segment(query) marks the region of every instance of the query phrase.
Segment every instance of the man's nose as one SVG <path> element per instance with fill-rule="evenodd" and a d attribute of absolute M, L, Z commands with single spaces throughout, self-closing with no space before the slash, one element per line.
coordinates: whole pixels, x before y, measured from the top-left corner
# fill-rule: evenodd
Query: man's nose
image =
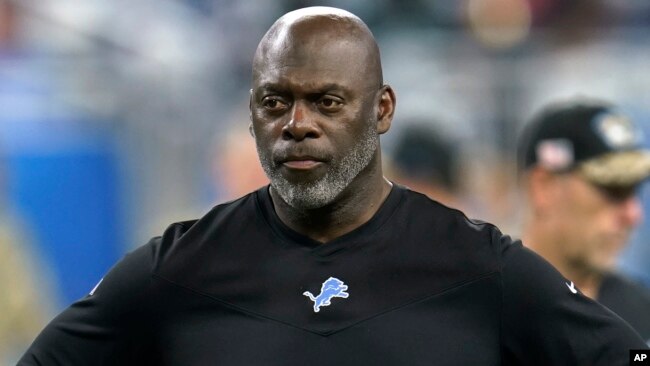
<path fill-rule="evenodd" d="M 292 106 L 291 113 L 289 122 L 284 126 L 282 131 L 284 139 L 292 139 L 298 141 L 308 138 L 317 138 L 322 134 L 316 122 L 315 118 L 309 109 L 309 106 L 297 100 Z"/>

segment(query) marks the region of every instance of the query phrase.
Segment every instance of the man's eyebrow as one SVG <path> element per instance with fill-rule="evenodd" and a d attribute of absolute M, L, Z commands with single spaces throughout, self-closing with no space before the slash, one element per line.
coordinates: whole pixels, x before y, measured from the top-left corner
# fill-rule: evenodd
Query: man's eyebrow
<path fill-rule="evenodd" d="M 324 84 L 318 84 L 308 85 L 311 90 L 309 93 L 324 93 L 332 91 L 337 91 L 346 92 L 350 89 L 338 83 L 328 83 Z M 287 87 L 279 83 L 266 82 L 254 88 L 254 91 L 266 91 L 282 93 L 282 92 L 286 92 Z"/>
<path fill-rule="evenodd" d="M 328 83 L 319 86 L 315 86 L 314 89 L 317 90 L 325 92 L 335 90 L 345 91 L 348 89 L 343 86 L 339 84 L 333 83 Z"/>
<path fill-rule="evenodd" d="M 277 90 L 281 89 L 277 83 L 263 83 L 255 88 L 254 90 L 262 90 L 277 91 Z"/>

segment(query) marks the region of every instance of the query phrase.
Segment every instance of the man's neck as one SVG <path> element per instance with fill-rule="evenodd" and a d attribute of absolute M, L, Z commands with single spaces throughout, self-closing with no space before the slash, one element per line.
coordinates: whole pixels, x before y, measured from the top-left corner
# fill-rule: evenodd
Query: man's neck
<path fill-rule="evenodd" d="M 378 170 L 378 175 L 374 174 L 361 182 L 356 179 L 351 183 L 334 203 L 318 209 L 299 209 L 289 206 L 271 186 L 270 192 L 276 213 L 282 222 L 295 231 L 322 243 L 327 243 L 359 227 L 371 219 L 377 212 L 391 191 L 392 184 L 381 175 L 381 170 Z"/>

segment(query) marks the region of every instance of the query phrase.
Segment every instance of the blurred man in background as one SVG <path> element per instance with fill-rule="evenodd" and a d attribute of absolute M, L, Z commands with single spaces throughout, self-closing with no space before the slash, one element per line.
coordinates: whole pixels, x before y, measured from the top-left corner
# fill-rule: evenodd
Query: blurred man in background
<path fill-rule="evenodd" d="M 212 175 L 219 197 L 219 201 L 226 201 L 238 198 L 269 183 L 268 179 L 261 167 L 254 142 L 246 125 L 241 123 L 234 123 L 214 144 L 213 154 L 215 158 L 213 164 Z"/>
<path fill-rule="evenodd" d="M 440 134 L 433 125 L 420 122 L 406 124 L 398 136 L 392 155 L 389 160 L 388 175 L 397 182 L 406 186 L 446 205 L 457 208 L 462 208 L 462 204 L 458 196 L 459 187 L 457 165 L 458 167 L 458 155 L 455 142 Z"/>
<path fill-rule="evenodd" d="M 519 142 L 518 158 L 529 208 L 522 237 L 524 243 L 549 261 L 570 281 L 567 286 L 601 302 L 630 323 L 646 341 L 650 340 L 650 291 L 615 272 L 618 252 L 626 245 L 632 231 L 642 220 L 642 209 L 638 196 L 638 188 L 650 173 L 650 156 L 642 147 L 641 135 L 632 123 L 606 103 L 595 101 L 574 100 L 565 103 L 551 105 L 541 112 L 524 130 Z"/>

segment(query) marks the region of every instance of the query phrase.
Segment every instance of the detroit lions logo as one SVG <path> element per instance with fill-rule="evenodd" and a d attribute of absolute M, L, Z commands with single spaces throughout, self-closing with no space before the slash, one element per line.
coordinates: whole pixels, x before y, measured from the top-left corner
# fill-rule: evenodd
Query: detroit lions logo
<path fill-rule="evenodd" d="M 345 282 L 333 277 L 331 277 L 322 284 L 321 291 L 319 295 L 315 296 L 309 291 L 305 291 L 303 295 L 307 296 L 310 300 L 314 302 L 313 308 L 314 312 L 319 312 L 321 306 L 327 306 L 331 305 L 331 299 L 335 297 L 345 298 L 349 298 L 349 293 L 345 292 L 349 287 L 343 283 Z"/>

